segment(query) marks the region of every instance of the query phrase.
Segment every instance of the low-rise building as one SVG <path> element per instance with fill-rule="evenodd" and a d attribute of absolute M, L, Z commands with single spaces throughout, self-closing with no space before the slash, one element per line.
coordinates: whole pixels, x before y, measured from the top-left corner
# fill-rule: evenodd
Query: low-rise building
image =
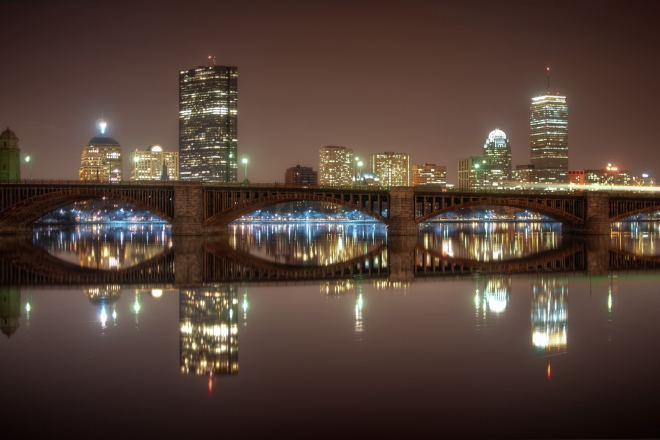
<path fill-rule="evenodd" d="M 313 170 L 312 167 L 308 167 L 297 165 L 294 167 L 288 168 L 285 172 L 285 184 L 291 185 L 314 186 L 318 184 L 318 172 Z"/>

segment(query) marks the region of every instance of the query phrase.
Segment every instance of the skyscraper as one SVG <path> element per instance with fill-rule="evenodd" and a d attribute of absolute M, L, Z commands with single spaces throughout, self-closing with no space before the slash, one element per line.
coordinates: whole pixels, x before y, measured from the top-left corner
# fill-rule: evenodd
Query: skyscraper
<path fill-rule="evenodd" d="M 496 129 L 490 133 L 484 145 L 484 156 L 487 162 L 482 177 L 484 180 L 484 186 L 500 186 L 506 181 L 510 180 L 512 172 L 511 157 L 511 147 L 506 135 L 502 130 Z"/>
<path fill-rule="evenodd" d="M 237 158 L 238 137 L 237 132 L 237 67 L 212 65 L 213 66 L 202 66 L 189 70 L 180 72 L 179 79 L 179 147 L 180 169 L 180 180 L 236 182 L 238 165 Z"/>
<path fill-rule="evenodd" d="M 539 183 L 568 183 L 568 110 L 565 96 L 551 95 L 549 89 L 547 94 L 532 98 L 530 111 L 531 151 L 531 164 L 535 166 Z"/>
<path fill-rule="evenodd" d="M 353 178 L 353 150 L 342 146 L 327 146 L 320 149 L 319 154 L 320 165 L 319 166 L 319 184 L 323 186 L 335 186 L 348 185 L 352 184 Z"/>

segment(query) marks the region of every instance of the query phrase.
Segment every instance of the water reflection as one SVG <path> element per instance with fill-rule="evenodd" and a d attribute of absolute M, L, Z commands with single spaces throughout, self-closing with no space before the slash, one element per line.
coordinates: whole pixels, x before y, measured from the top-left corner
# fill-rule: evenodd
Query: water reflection
<path fill-rule="evenodd" d="M 52 255 L 81 267 L 105 270 L 115 270 L 130 267 L 151 259 L 162 253 L 167 248 L 172 247 L 171 228 L 167 225 L 160 224 L 138 225 L 87 225 L 34 228 L 33 243 L 37 246 L 46 250 Z"/>
<path fill-rule="evenodd" d="M 620 222 L 613 224 L 612 228 L 611 243 L 612 247 L 624 251 L 630 252 L 642 256 L 654 256 L 660 254 L 660 223 L 656 222 Z"/>
<path fill-rule="evenodd" d="M 378 248 L 386 243 L 386 226 L 379 224 L 370 224 L 366 225 L 354 224 L 252 224 L 248 225 L 230 225 L 230 244 L 235 249 L 247 252 L 257 257 L 288 265 L 307 266 L 326 266 L 354 259 L 367 254 L 373 250 Z"/>
<path fill-rule="evenodd" d="M 492 314 L 497 315 L 505 311 L 509 302 L 512 285 L 512 276 L 492 276 L 485 279 L 483 291 L 480 291 L 480 279 L 476 277 L 475 300 L 475 314 L 478 326 L 485 325 Z"/>
<path fill-rule="evenodd" d="M 566 350 L 567 345 L 568 323 L 568 280 L 560 278 L 543 278 L 532 283 L 532 311 L 531 315 L 532 329 L 532 342 L 535 347 L 542 352 L 553 353 L 558 353 Z"/>
<path fill-rule="evenodd" d="M 420 242 L 425 249 L 433 250 L 445 257 L 483 262 L 502 261 L 525 257 L 545 251 L 561 248 L 561 226 L 557 223 L 520 223 L 506 222 L 494 223 L 461 223 L 427 224 L 422 226 L 420 230 Z"/>
<path fill-rule="evenodd" d="M 179 296 L 180 328 L 180 354 L 181 372 L 185 374 L 195 374 L 199 376 L 231 375 L 238 374 L 238 302 L 237 287 L 232 285 L 196 289 L 181 289 Z M 244 313 L 247 313 L 247 299 L 244 298 Z"/>

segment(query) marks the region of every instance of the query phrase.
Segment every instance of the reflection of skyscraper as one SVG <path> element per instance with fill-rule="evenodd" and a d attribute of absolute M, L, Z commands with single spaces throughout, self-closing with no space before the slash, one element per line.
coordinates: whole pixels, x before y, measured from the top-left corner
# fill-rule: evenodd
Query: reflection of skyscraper
<path fill-rule="evenodd" d="M 181 180 L 237 182 L 237 156 L 237 76 L 237 67 L 213 65 L 199 67 L 185 71 L 181 71 L 179 77 L 179 146 L 180 168 L 179 175 Z"/>
<path fill-rule="evenodd" d="M 558 279 L 544 279 L 532 282 L 532 295 L 533 293 L 531 318 L 532 330 L 532 343 L 537 349 L 551 351 L 561 351 L 566 349 L 567 343 L 568 280 Z"/>
<path fill-rule="evenodd" d="M 181 371 L 185 374 L 193 373 L 208 376 L 238 373 L 238 306 L 237 287 L 224 285 L 216 288 L 188 289 L 180 289 L 180 351 Z"/>
<path fill-rule="evenodd" d="M 20 308 L 20 287 L 0 287 L 0 330 L 9 338 L 19 328 Z"/>

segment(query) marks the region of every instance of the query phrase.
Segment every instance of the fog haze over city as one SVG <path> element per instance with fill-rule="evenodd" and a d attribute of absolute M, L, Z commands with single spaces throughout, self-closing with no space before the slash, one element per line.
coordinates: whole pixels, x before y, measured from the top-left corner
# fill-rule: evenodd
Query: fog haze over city
<path fill-rule="evenodd" d="M 448 182 L 456 183 L 458 157 L 481 154 L 488 132 L 500 127 L 511 141 L 514 165 L 529 163 L 529 109 L 531 98 L 547 88 L 545 69 L 551 67 L 551 90 L 567 97 L 569 112 L 569 169 L 602 168 L 609 162 L 636 173 L 659 174 L 659 165 L 649 158 L 658 142 L 653 128 L 660 116 L 657 82 L 659 37 L 655 20 L 659 7 L 651 2 L 388 2 L 239 2 L 100 2 L 14 2 L 2 4 L 7 20 L 0 49 L 3 53 L 1 124 L 10 127 L 20 139 L 20 151 L 32 154 L 35 179 L 77 179 L 82 148 L 95 133 L 95 123 L 102 115 L 108 123 L 108 135 L 118 139 L 125 153 L 158 143 L 171 152 L 178 149 L 178 71 L 194 68 L 212 54 L 220 65 L 239 66 L 238 154 L 250 156 L 250 175 L 252 182 L 283 182 L 284 169 L 299 164 L 318 168 L 318 149 L 328 144 L 352 148 L 358 157 L 389 150 L 411 154 L 413 163 L 429 162 L 446 165 Z"/>

